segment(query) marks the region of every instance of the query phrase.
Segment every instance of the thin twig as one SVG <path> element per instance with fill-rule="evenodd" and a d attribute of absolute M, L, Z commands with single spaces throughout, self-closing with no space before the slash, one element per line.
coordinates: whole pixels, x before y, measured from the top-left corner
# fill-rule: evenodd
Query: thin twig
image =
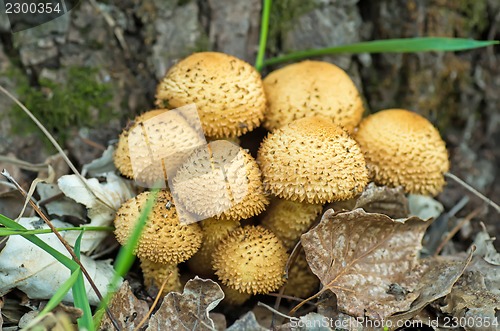
<path fill-rule="evenodd" d="M 279 293 L 269 293 L 265 295 L 278 298 L 282 298 L 294 301 L 300 302 L 304 300 L 304 299 L 292 296 L 286 295 Z M 317 304 L 312 302 L 308 302 L 306 303 L 313 306 L 317 306 Z"/>
<path fill-rule="evenodd" d="M 138 331 L 148 320 L 150 316 L 155 308 L 159 300 L 162 296 L 163 290 L 166 285 L 167 282 L 173 273 L 174 272 L 170 272 L 168 276 L 165 278 L 153 303 L 147 314 L 134 329 L 134 331 Z"/>
<path fill-rule="evenodd" d="M 496 203 L 491 200 L 478 191 L 461 179 L 455 175 L 449 172 L 445 173 L 445 176 L 454 180 L 459 184 L 465 188 L 492 207 L 499 213 L 500 213 L 500 206 Z"/>
<path fill-rule="evenodd" d="M 439 254 L 446 244 L 446 243 L 450 241 L 467 222 L 469 222 L 475 217 L 482 211 L 484 210 L 484 206 L 480 206 L 474 210 L 465 217 L 452 229 L 441 243 L 436 250 L 436 251 L 433 256 L 437 256 Z"/>
<path fill-rule="evenodd" d="M 280 316 L 287 319 L 293 320 L 297 320 L 297 318 L 295 317 L 289 316 L 283 313 L 282 313 L 275 309 L 259 301 L 257 304 L 259 306 L 261 306 L 267 309 L 272 312 L 272 313 Z"/>
<path fill-rule="evenodd" d="M 40 217 L 49 227 L 66 249 L 69 253 L 74 261 L 78 264 L 83 274 L 84 274 L 95 293 L 98 298 L 101 302 L 103 298 L 99 290 L 78 257 L 76 255 L 71 247 L 65 239 L 64 239 L 41 209 L 30 199 L 27 199 L 32 207 Z M 18 191 L 26 198 L 28 196 L 26 192 L 8 172 L 5 168 L 1 173 L 8 181 L 15 185 Z M 116 323 L 116 321 L 111 313 L 107 307 L 106 311 L 110 319 L 117 330 L 121 330 Z"/>

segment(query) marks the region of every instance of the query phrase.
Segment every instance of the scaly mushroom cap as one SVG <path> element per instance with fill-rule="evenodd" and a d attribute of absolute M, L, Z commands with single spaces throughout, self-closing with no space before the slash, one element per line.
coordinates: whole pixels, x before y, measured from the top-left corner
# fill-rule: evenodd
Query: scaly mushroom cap
<path fill-rule="evenodd" d="M 362 121 L 355 136 L 365 156 L 367 164 L 375 183 L 395 187 L 402 185 L 407 193 L 438 195 L 445 183 L 444 175 L 449 169 L 449 161 L 445 143 L 441 138 L 437 129 L 425 118 L 411 111 L 400 109 L 390 109 L 381 111 L 369 116 Z"/>
<path fill-rule="evenodd" d="M 319 61 L 304 61 L 299 63 L 288 65 L 271 73 L 263 80 L 268 106 L 265 113 L 264 127 L 271 131 L 280 128 L 296 119 L 318 115 L 323 115 L 332 119 L 335 124 L 343 127 L 346 131 L 351 132 L 361 120 L 364 109 L 362 100 L 358 91 L 350 77 L 340 68 L 330 63 Z"/>
<path fill-rule="evenodd" d="M 144 281 L 145 286 L 149 289 L 159 290 L 165 281 L 165 285 L 161 294 L 159 295 L 163 296 L 172 291 L 182 292 L 182 286 L 180 281 L 179 270 L 176 264 L 163 264 L 150 261 L 145 259 L 141 259 L 140 265 L 143 273 Z"/>
<path fill-rule="evenodd" d="M 214 52 L 201 52 L 192 54 L 172 67 L 157 87 L 156 102 L 158 106 L 165 106 L 171 109 L 192 103 L 196 104 L 205 134 L 210 137 L 219 138 L 233 136 L 239 136 L 259 126 L 263 118 L 266 102 L 262 81 L 259 73 L 249 64 L 237 58 L 226 54 Z"/>
<path fill-rule="evenodd" d="M 368 181 L 368 176 L 364 157 L 357 143 L 342 129 L 323 116 L 301 118 L 280 129 L 276 130 L 265 138 L 260 147 L 257 160 L 260 164 L 263 175 L 264 188 L 276 196 L 290 200 L 315 204 L 322 204 L 329 202 L 349 199 L 362 192 Z"/>
<path fill-rule="evenodd" d="M 311 271 L 307 262 L 304 252 L 302 252 L 291 266 L 288 273 L 288 278 L 284 293 L 286 295 L 287 295 L 299 298 L 306 298 L 310 296 L 319 286 L 319 280 L 317 276 Z"/>
<path fill-rule="evenodd" d="M 149 111 L 138 116 L 130 127 L 123 130 L 120 136 L 114 156 L 115 165 L 122 175 L 128 178 L 132 178 L 149 186 L 166 180 L 167 173 L 171 173 L 179 166 L 195 147 L 203 145 L 205 141 L 203 136 L 190 126 L 187 120 L 177 112 L 161 109 Z M 131 152 L 130 146 L 134 147 Z"/>
<path fill-rule="evenodd" d="M 187 264 L 192 271 L 200 276 L 209 277 L 213 275 L 212 255 L 217 245 L 228 236 L 230 232 L 241 226 L 238 221 L 230 220 L 219 220 L 212 218 L 201 221 L 201 226 L 203 234 L 203 241 L 201 247 L 187 262 Z"/>
<path fill-rule="evenodd" d="M 225 296 L 222 302 L 225 304 L 232 306 L 239 306 L 246 302 L 252 295 L 247 293 L 243 293 L 222 284 L 220 284 L 220 286 L 223 291 Z"/>
<path fill-rule="evenodd" d="M 178 201 L 190 212 L 200 215 L 201 219 L 212 217 L 229 220 L 236 220 L 245 219 L 258 214 L 263 211 L 268 203 L 268 199 L 264 193 L 261 177 L 261 173 L 256 162 L 251 155 L 240 147 L 225 141 L 221 140 L 212 142 L 196 150 L 178 170 L 172 182 L 172 189 L 175 193 Z"/>
<path fill-rule="evenodd" d="M 261 225 L 271 230 L 283 243 L 287 249 L 292 249 L 299 239 L 299 238 L 314 222 L 316 218 L 322 211 L 322 204 L 309 204 L 276 198 L 271 201 L 270 205 L 266 210 L 261 221 Z"/>
<path fill-rule="evenodd" d="M 159 191 L 156 202 L 144 228 L 135 253 L 139 258 L 149 260 L 153 262 L 167 264 L 177 264 L 186 260 L 192 256 L 200 248 L 202 240 L 202 232 L 199 225 L 195 223 L 187 225 L 180 224 L 172 197 L 168 191 Z M 125 202 L 118 210 L 114 221 L 116 238 L 120 244 L 124 245 L 130 236 L 139 218 L 140 213 L 151 193 L 149 192 L 143 192 L 136 197 Z"/>
<path fill-rule="evenodd" d="M 270 231 L 260 226 L 248 226 L 234 230 L 225 240 L 218 245 L 213 255 L 213 264 L 215 273 L 223 284 L 242 293 L 255 294 L 259 293 L 264 294 L 277 290 L 284 282 L 284 277 L 285 267 L 288 256 L 285 248 L 279 239 Z"/>

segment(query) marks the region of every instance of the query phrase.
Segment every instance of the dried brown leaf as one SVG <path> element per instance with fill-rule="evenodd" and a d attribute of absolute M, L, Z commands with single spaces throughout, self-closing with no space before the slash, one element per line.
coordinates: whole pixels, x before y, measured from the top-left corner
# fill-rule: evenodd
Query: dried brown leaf
<path fill-rule="evenodd" d="M 325 213 L 320 224 L 302 236 L 302 242 L 309 265 L 325 287 L 337 294 L 339 311 L 355 317 L 367 316 L 372 319 L 382 319 L 396 312 L 408 310 L 417 296 L 407 289 L 413 289 L 420 275 L 416 272 L 412 272 L 418 264 L 417 255 L 421 247 L 421 240 L 426 229 L 429 224 L 415 217 L 404 220 L 393 220 L 384 214 L 369 214 L 360 208 L 349 212 L 335 214 L 330 210 Z"/>
<path fill-rule="evenodd" d="M 451 315 L 456 318 L 465 322 L 462 326 L 467 330 L 497 330 L 499 323 L 495 316 L 496 310 L 500 310 L 500 295 L 490 292 L 486 287 L 483 275 L 477 271 L 467 271 L 453 288 L 450 294 L 447 295 L 446 300 L 447 305 L 441 308 L 442 311 Z"/>
<path fill-rule="evenodd" d="M 455 283 L 463 273 L 465 269 L 470 262 L 472 257 L 472 251 L 465 259 L 459 260 L 446 257 L 437 257 L 422 261 L 420 269 L 423 273 L 413 291 L 414 295 L 418 298 L 412 302 L 410 309 L 402 313 L 395 314 L 387 319 L 388 323 L 393 326 L 412 318 L 422 311 L 428 304 L 446 295 L 451 292 L 452 288 Z"/>
<path fill-rule="evenodd" d="M 352 210 L 359 208 L 361 208 L 370 213 L 381 213 L 393 218 L 404 218 L 409 216 L 409 204 L 402 187 L 395 188 L 391 188 L 384 186 L 377 186 L 373 183 L 370 183 L 365 189 L 359 197 L 350 200 L 335 202 L 328 206 L 338 211 L 343 209 Z"/>
<path fill-rule="evenodd" d="M 141 321 L 148 313 L 149 308 L 147 303 L 145 301 L 137 299 L 133 293 L 130 286 L 126 280 L 117 292 L 113 297 L 108 308 L 122 330 L 134 330 L 139 325 Z M 113 325 L 107 314 L 105 314 L 100 325 L 100 330 L 115 330 Z"/>
<path fill-rule="evenodd" d="M 209 316 L 209 312 L 216 307 L 225 295 L 218 284 L 211 280 L 205 280 L 197 277 L 187 282 L 184 288 L 183 294 L 175 292 L 171 292 L 164 298 L 161 306 L 157 312 L 151 317 L 147 331 L 178 330 L 214 330 L 215 326 L 214 322 Z"/>

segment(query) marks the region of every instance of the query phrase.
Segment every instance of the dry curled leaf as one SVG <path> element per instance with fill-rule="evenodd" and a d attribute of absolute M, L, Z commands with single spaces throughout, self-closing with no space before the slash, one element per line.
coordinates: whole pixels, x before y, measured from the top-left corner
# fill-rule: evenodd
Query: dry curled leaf
<path fill-rule="evenodd" d="M 392 188 L 384 186 L 378 186 L 370 182 L 360 196 L 352 200 L 334 202 L 328 206 L 338 211 L 343 209 L 350 210 L 361 208 L 370 213 L 381 213 L 393 218 L 403 218 L 409 216 L 409 209 L 408 200 L 405 195 L 404 191 L 402 187 Z"/>
<path fill-rule="evenodd" d="M 212 330 L 216 328 L 214 322 L 209 316 L 209 312 L 215 308 L 224 297 L 224 293 L 218 284 L 211 280 L 206 280 L 196 277 L 188 281 L 185 286 L 182 294 L 175 292 L 171 292 L 164 298 L 161 306 L 157 312 L 150 318 L 149 325 L 146 331 L 179 330 Z"/>
<path fill-rule="evenodd" d="M 423 260 L 420 267 L 421 275 L 418 282 L 412 291 L 417 296 L 416 300 L 412 302 L 410 309 L 404 312 L 393 315 L 386 320 L 393 326 L 412 318 L 422 311 L 428 304 L 438 299 L 447 295 L 451 291 L 453 286 L 462 274 L 467 266 L 470 262 L 472 257 L 472 250 L 469 255 L 464 259 L 459 259 L 447 257 L 439 257 Z M 389 329 L 395 329 L 395 327 Z"/>
<path fill-rule="evenodd" d="M 135 330 L 145 316 L 147 316 L 149 308 L 147 302 L 140 300 L 133 294 L 129 283 L 125 281 L 117 292 L 113 296 L 108 307 L 118 325 L 123 330 Z M 113 325 L 107 314 L 105 314 L 100 325 L 100 330 L 115 330 Z"/>
<path fill-rule="evenodd" d="M 408 310 L 417 296 L 407 289 L 414 289 L 420 274 L 414 271 L 418 264 L 417 255 L 421 247 L 421 241 L 424 233 L 429 224 L 415 217 L 404 220 L 393 220 L 386 215 L 366 213 L 362 208 L 348 212 L 335 214 L 330 210 L 325 213 L 320 224 L 302 236 L 302 242 L 309 265 L 325 287 L 336 293 L 338 300 L 338 307 L 341 312 L 357 317 L 366 316 L 373 319 L 382 319 L 396 312 Z"/>
<path fill-rule="evenodd" d="M 275 328 L 275 330 L 284 331 L 332 331 L 336 329 L 334 324 L 332 326 L 332 320 L 320 314 L 316 313 L 310 313 L 306 315 L 299 318 L 293 318 L 289 323 L 281 325 Z"/>

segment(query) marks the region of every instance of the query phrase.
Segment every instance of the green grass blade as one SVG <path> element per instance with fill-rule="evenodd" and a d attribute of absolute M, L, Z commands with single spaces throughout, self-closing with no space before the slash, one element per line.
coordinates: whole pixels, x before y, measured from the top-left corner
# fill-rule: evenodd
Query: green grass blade
<path fill-rule="evenodd" d="M 269 28 L 269 20 L 271 8 L 272 0 L 264 0 L 263 3 L 260 34 L 259 45 L 258 51 L 255 64 L 255 68 L 260 72 L 263 66 L 266 49 L 268 32 Z"/>
<path fill-rule="evenodd" d="M 158 190 L 154 190 L 142 209 L 140 216 L 136 225 L 126 244 L 120 250 L 116 259 L 114 267 L 115 269 L 115 274 L 108 288 L 107 294 L 103 299 L 94 317 L 94 324 L 98 326 L 101 320 L 107 306 L 111 298 L 118 287 L 119 280 L 128 272 L 135 260 L 134 251 L 144 228 L 149 215 L 151 212 L 157 196 Z"/>
<path fill-rule="evenodd" d="M 362 53 L 397 53 L 437 51 L 455 51 L 471 49 L 489 46 L 499 44 L 499 41 L 482 41 L 470 39 L 458 38 L 432 37 L 422 37 L 418 38 L 407 38 L 370 41 L 332 47 L 295 52 L 285 55 L 268 59 L 264 61 L 263 65 L 266 66 L 291 61 L 301 60 L 307 58 L 342 53 L 349 53 L 353 54 Z"/>
<path fill-rule="evenodd" d="M 65 266 L 73 272 L 74 271 L 79 268 L 78 264 L 57 250 L 53 248 L 35 235 L 25 234 L 27 235 L 22 235 L 23 237 L 39 247 L 51 255 L 59 262 Z M 27 231 L 28 230 L 21 225 L 5 216 L 0 213 L 0 224 L 2 224 L 8 228 Z"/>
<path fill-rule="evenodd" d="M 5 236 L 13 235 L 42 234 L 50 233 L 53 231 L 50 229 L 42 229 L 24 230 L 8 228 L 0 228 L 0 237 Z M 87 227 L 76 227 L 56 228 L 57 232 L 72 231 L 83 231 L 81 230 L 90 231 L 106 231 L 110 232 L 114 230 L 114 227 L 106 226 L 89 226 Z"/>
<path fill-rule="evenodd" d="M 72 290 L 74 301 L 74 305 L 82 310 L 83 314 L 77 321 L 79 329 L 94 330 L 94 326 L 93 321 L 91 308 L 89 303 L 84 280 L 83 273 L 79 267 L 77 278 L 75 283 L 72 288 Z M 74 250 L 76 256 L 80 260 L 80 252 L 81 242 L 83 235 L 85 231 L 82 230 L 75 243 Z"/>

